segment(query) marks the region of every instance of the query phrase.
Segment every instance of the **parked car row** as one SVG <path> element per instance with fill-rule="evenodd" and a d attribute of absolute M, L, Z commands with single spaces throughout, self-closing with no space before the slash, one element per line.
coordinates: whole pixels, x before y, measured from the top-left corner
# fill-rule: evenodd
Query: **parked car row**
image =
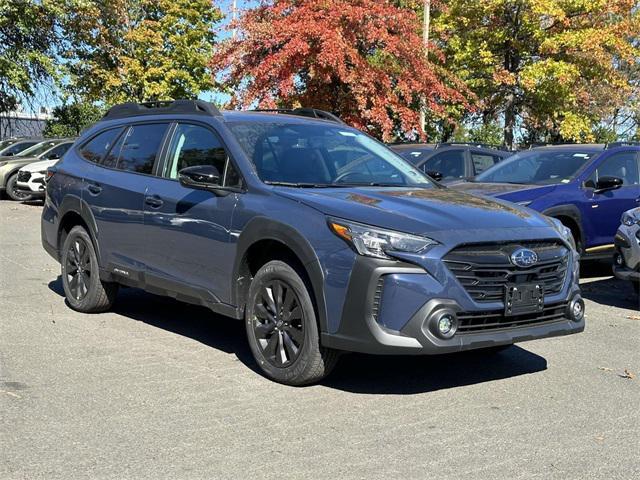
<path fill-rule="evenodd" d="M 0 142 L 0 197 L 5 194 L 12 200 L 25 201 L 44 197 L 45 191 L 44 176 L 48 167 L 54 165 L 56 161 L 60 159 L 73 144 L 75 138 L 57 138 L 51 139 L 30 138 L 26 139 L 11 139 Z"/>

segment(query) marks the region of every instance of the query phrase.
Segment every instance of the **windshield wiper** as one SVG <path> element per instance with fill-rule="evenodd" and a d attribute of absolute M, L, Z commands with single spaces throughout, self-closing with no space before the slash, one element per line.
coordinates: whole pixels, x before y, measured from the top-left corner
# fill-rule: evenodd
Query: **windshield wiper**
<path fill-rule="evenodd" d="M 335 185 L 327 184 L 316 183 L 304 182 L 294 182 L 272 181 L 265 181 L 266 184 L 274 186 L 281 186 L 297 188 L 327 188 L 332 187 Z"/>

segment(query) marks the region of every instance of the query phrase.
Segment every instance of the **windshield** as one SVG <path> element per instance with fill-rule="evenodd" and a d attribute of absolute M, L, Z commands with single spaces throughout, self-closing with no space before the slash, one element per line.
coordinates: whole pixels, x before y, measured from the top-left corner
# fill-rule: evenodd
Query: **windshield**
<path fill-rule="evenodd" d="M 253 162 L 260 179 L 266 183 L 305 187 L 369 185 L 374 186 L 412 186 L 431 187 L 435 184 L 422 173 L 386 147 L 368 136 L 349 127 L 330 125 L 266 122 L 229 122 L 227 124 L 238 140 L 247 155 Z"/>
<path fill-rule="evenodd" d="M 479 182 L 509 183 L 520 184 L 551 184 L 567 182 L 574 177 L 585 163 L 598 152 L 586 150 L 564 148 L 560 150 L 534 150 L 521 152 L 488 169 L 476 177 L 474 181 Z"/>
<path fill-rule="evenodd" d="M 33 146 L 22 151 L 15 156 L 38 156 L 55 146 L 56 142 L 46 141 L 33 145 Z"/>

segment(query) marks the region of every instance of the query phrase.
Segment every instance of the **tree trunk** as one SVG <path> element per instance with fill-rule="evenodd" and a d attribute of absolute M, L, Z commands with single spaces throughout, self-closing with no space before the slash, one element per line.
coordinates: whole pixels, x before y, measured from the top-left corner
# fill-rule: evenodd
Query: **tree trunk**
<path fill-rule="evenodd" d="M 516 116 L 515 95 L 511 92 L 506 99 L 504 121 L 504 146 L 509 149 L 513 149 L 514 139 L 514 129 L 516 120 Z"/>

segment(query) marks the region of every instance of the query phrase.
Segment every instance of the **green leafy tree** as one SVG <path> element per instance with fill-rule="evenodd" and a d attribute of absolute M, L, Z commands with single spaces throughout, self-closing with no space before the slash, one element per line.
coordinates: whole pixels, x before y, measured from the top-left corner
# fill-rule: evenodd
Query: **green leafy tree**
<path fill-rule="evenodd" d="M 635 1 L 629 0 L 447 0 L 435 15 L 434 34 L 444 51 L 448 65 L 479 98 L 479 109 L 488 122 L 504 119 L 504 143 L 513 146 L 516 127 L 522 126 L 530 139 L 537 137 L 570 140 L 594 140 L 593 129 L 601 120 L 627 101 L 634 88 L 628 66 L 636 64 L 640 52 L 634 44 L 640 30 L 640 12 Z"/>
<path fill-rule="evenodd" d="M 40 85 L 54 76 L 56 64 L 54 58 L 56 50 L 62 40 L 60 33 L 60 21 L 66 9 L 66 3 L 49 0 L 0 0 L 0 112 L 12 111 L 19 102 L 32 97 Z"/>
<path fill-rule="evenodd" d="M 54 137 L 60 137 L 77 136 L 86 128 L 100 119 L 103 114 L 103 110 L 97 106 L 84 102 L 78 103 L 70 103 L 55 107 L 52 112 L 53 119 L 47 121 L 43 133 L 45 136 Z"/>
<path fill-rule="evenodd" d="M 74 41 L 65 53 L 68 63 L 70 90 L 92 101 L 103 101 L 109 104 L 127 101 L 138 101 L 183 98 L 195 98 L 200 92 L 213 88 L 212 75 L 208 66 L 213 50 L 215 38 L 214 28 L 221 17 L 220 10 L 209 0 L 95 0 L 81 3 L 65 27 Z"/>

